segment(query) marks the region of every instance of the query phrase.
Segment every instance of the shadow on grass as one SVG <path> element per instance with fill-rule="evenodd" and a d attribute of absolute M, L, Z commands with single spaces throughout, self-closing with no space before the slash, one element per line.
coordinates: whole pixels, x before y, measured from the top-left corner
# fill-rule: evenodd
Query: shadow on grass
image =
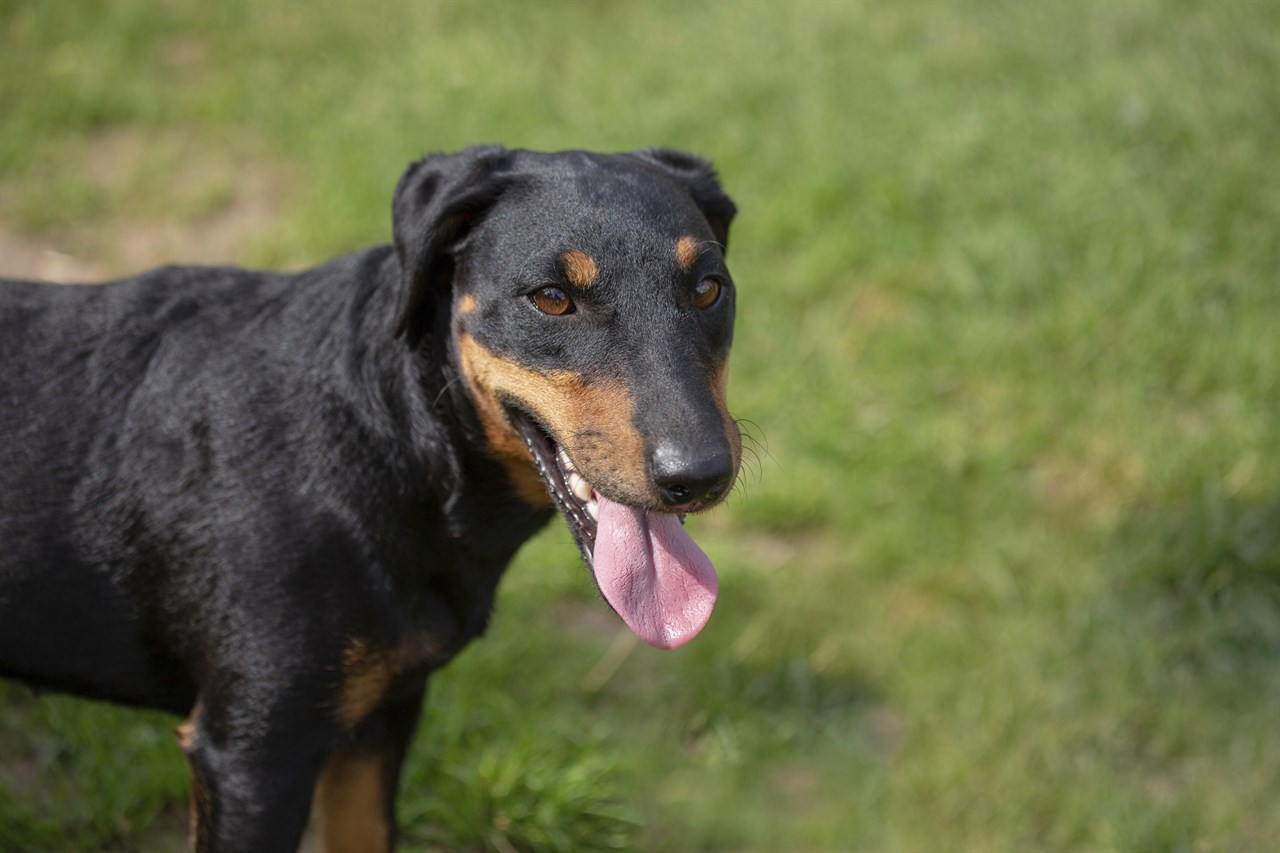
<path fill-rule="evenodd" d="M 1272 804 L 1280 777 L 1280 673 L 1275 663 L 1280 657 L 1280 490 L 1246 496 L 1209 485 L 1172 502 L 1136 506 L 1118 528 L 1111 544 L 1112 594 L 1104 612 L 1108 629 L 1097 637 L 1090 661 L 1108 676 L 1100 686 L 1108 729 L 1095 733 L 1108 779 L 1122 783 L 1133 805 L 1116 823 L 1127 849 L 1270 849 L 1280 827 Z"/>
<path fill-rule="evenodd" d="M 781 622 L 751 615 L 770 613 L 770 592 L 764 581 L 740 577 L 726 580 L 727 595 L 734 600 L 734 612 L 725 614 L 726 625 L 716 631 L 716 642 L 696 643 L 666 673 L 661 695 L 675 703 L 668 718 L 679 727 L 689 754 L 696 758 L 715 752 L 730 759 L 773 761 L 785 755 L 811 754 L 837 744 L 872 762 L 896 749 L 901 727 L 894 714 L 855 662 L 838 650 L 820 620 Z"/>
<path fill-rule="evenodd" d="M 1116 540 L 1124 562 L 1117 566 L 1119 592 L 1152 607 L 1168 641 L 1173 633 L 1183 638 L 1175 643 L 1188 662 L 1208 663 L 1230 655 L 1242 663 L 1273 663 L 1280 654 L 1280 492 L 1253 497 L 1226 494 L 1219 488 L 1205 488 L 1198 495 L 1173 505 L 1138 507 L 1121 526 Z"/>

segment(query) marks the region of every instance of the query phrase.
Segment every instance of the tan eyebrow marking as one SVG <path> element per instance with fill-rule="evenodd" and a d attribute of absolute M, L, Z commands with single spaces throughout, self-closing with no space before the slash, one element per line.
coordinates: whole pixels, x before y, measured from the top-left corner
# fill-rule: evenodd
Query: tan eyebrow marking
<path fill-rule="evenodd" d="M 598 274 L 598 268 L 594 259 L 589 255 L 577 250 L 572 250 L 562 254 L 561 258 L 568 280 L 577 287 L 585 288 L 593 284 Z"/>
<path fill-rule="evenodd" d="M 699 243 L 691 236 L 683 236 L 676 243 L 676 254 L 677 262 L 682 270 L 689 271 L 692 267 L 698 256 Z"/>
<path fill-rule="evenodd" d="M 476 300 L 474 294 L 466 293 L 461 296 L 458 303 L 458 309 L 459 313 L 466 314 L 471 313 L 476 308 Z"/>

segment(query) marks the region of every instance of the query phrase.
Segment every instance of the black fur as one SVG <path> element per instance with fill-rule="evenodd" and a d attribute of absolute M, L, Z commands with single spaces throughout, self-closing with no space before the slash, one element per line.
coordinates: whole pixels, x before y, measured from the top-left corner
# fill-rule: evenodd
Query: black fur
<path fill-rule="evenodd" d="M 317 775 L 338 750 L 380 755 L 390 819 L 396 779 L 428 675 L 485 630 L 499 577 L 519 547 L 555 513 L 515 492 L 510 467 L 494 456 L 458 362 L 455 307 L 463 293 L 479 298 L 467 331 L 492 351 L 531 367 L 621 377 L 638 403 L 634 427 L 646 442 L 705 455 L 725 452 L 706 386 L 707 371 L 727 356 L 733 320 L 732 286 L 718 249 L 704 254 L 692 276 L 714 274 L 726 290 L 713 312 L 690 311 L 686 280 L 663 260 L 672 241 L 684 233 L 723 247 L 734 210 L 705 161 L 661 149 L 626 155 L 543 154 L 486 147 L 426 158 L 408 168 L 394 195 L 394 246 L 378 246 L 290 276 L 226 268 L 166 267 L 111 284 L 58 286 L 5 281 L 0 296 L 0 674 L 52 689 L 193 716 L 194 732 L 188 751 L 201 800 L 200 850 L 292 850 L 303 828 Z M 346 726 L 336 716 L 352 639 L 383 649 L 403 646 L 409 636 L 419 653 L 397 673 L 378 706 Z M 553 260 L 579 247 L 601 260 L 601 283 L 576 296 L 583 309 L 566 323 L 535 312 L 525 297 L 533 286 L 563 278 Z"/>

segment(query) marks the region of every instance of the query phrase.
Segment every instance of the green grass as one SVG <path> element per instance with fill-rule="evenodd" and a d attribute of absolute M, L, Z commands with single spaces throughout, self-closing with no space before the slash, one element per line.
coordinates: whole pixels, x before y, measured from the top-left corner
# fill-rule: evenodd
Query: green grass
<path fill-rule="evenodd" d="M 491 632 L 436 680 L 402 800 L 409 850 L 1021 850 L 1264 851 L 1280 849 L 1280 192 L 1280 3 L 1200 2 L 337 4 L 0 3 L 0 238 L 53 247 L 111 275 L 222 241 L 229 261 L 298 267 L 389 236 L 389 193 L 403 165 L 420 154 L 486 140 L 533 148 L 679 146 L 713 156 L 741 209 L 728 256 L 742 295 L 730 403 L 753 424 L 760 458 L 725 509 L 690 524 L 722 575 L 722 601 L 703 636 L 674 654 L 632 647 L 595 595 L 562 530 L 539 537 L 512 566 Z M 0 685 L 0 849 L 180 849 L 187 773 L 162 717 L 140 715 Z M 156 248 L 138 235 L 176 234 Z"/>

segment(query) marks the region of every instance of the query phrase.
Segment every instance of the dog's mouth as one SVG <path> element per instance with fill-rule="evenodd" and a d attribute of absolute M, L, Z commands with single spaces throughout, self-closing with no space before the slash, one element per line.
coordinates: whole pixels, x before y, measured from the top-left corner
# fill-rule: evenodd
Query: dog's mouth
<path fill-rule="evenodd" d="M 663 650 L 678 647 L 694 637 L 707 622 L 716 598 L 718 580 L 711 562 L 683 528 L 680 515 L 648 511 L 614 501 L 597 491 L 547 429 L 526 412 L 510 409 L 510 419 L 525 442 L 548 491 L 572 533 L 602 595 L 624 622 L 645 642 Z"/>
<path fill-rule="evenodd" d="M 555 441 L 548 432 L 531 417 L 517 410 L 509 410 L 509 416 L 529 449 L 540 475 L 557 507 L 565 518 L 589 566 L 594 564 L 594 545 L 598 531 L 599 511 L 599 494 L 578 470 L 568 455 Z"/>

